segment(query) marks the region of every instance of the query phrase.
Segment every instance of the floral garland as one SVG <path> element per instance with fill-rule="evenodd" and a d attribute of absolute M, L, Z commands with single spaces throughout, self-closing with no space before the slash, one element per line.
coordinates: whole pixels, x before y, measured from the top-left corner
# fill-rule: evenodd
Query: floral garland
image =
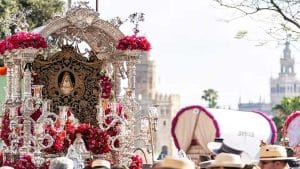
<path fill-rule="evenodd" d="M 112 86 L 112 82 L 110 78 L 108 76 L 104 75 L 103 75 L 101 76 L 100 77 L 100 82 L 101 94 L 101 98 L 104 99 L 109 99 L 111 95 Z"/>
<path fill-rule="evenodd" d="M 0 41 L 0 54 L 4 54 L 6 51 L 10 51 L 14 49 L 34 48 L 38 49 L 39 48 L 47 48 L 47 43 L 45 39 L 39 34 L 30 32 L 18 32 L 10 36 L 9 36 L 4 39 Z"/>
<path fill-rule="evenodd" d="M 122 50 L 136 50 L 149 51 L 151 48 L 151 46 L 147 39 L 143 36 L 139 36 L 133 35 L 131 36 L 125 36 L 120 39 L 117 46 L 117 49 Z"/>
<path fill-rule="evenodd" d="M 5 111 L 7 112 L 4 112 L 4 114 L 2 122 L 1 136 L 1 140 L 2 138 L 4 142 L 8 147 L 10 145 L 9 134 L 11 131 L 9 127 L 10 126 L 9 111 Z"/>

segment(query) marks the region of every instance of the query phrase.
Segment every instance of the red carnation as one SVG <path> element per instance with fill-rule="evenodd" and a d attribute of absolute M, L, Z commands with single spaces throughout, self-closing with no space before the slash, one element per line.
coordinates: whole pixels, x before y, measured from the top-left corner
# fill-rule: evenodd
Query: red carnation
<path fill-rule="evenodd" d="M 122 50 L 136 50 L 149 51 L 151 48 L 151 46 L 147 39 L 143 36 L 138 36 L 135 35 L 131 36 L 126 36 L 120 39 L 118 45 L 117 44 L 117 49 Z"/>
<path fill-rule="evenodd" d="M 10 36 L 9 36 L 4 39 L 0 41 L 0 54 L 2 54 L 6 51 L 9 51 L 15 49 L 34 48 L 47 48 L 47 43 L 45 39 L 39 34 L 30 32 L 18 32 Z"/>

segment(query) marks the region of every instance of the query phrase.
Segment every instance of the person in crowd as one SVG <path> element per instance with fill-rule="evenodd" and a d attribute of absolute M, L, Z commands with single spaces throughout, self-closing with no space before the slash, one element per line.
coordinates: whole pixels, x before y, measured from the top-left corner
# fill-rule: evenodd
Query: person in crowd
<path fill-rule="evenodd" d="M 221 153 L 216 155 L 215 160 L 212 161 L 210 165 L 207 166 L 208 169 L 242 169 L 246 166 L 245 165 L 242 161 L 241 157 L 238 155 L 230 153 Z"/>
<path fill-rule="evenodd" d="M 163 160 L 156 160 L 158 161 L 154 161 L 150 168 L 153 169 L 157 169 L 161 167 L 161 164 Z"/>
<path fill-rule="evenodd" d="M 74 165 L 72 160 L 66 157 L 59 157 L 52 159 L 50 162 L 50 164 L 49 169 L 73 169 Z"/>
<path fill-rule="evenodd" d="M 151 168 L 160 169 L 195 169 L 195 165 L 191 160 L 187 159 L 181 159 L 170 157 L 166 157 L 165 159 L 160 161 L 157 165 L 156 165 Z"/>
<path fill-rule="evenodd" d="M 280 145 L 284 146 L 286 149 L 288 158 L 289 157 L 293 157 L 295 156 L 295 152 L 293 148 L 289 146 L 289 138 L 285 137 L 281 138 L 281 140 Z M 299 165 L 297 161 L 295 160 L 290 160 L 289 159 L 288 164 L 290 168 L 295 168 L 295 169 L 299 167 Z"/>
<path fill-rule="evenodd" d="M 160 153 L 157 159 L 158 160 L 163 160 L 167 155 L 168 157 L 168 148 L 165 144 L 164 147 L 163 145 Z"/>
<path fill-rule="evenodd" d="M 200 155 L 200 169 L 204 169 L 208 167 L 207 166 L 211 165 L 211 164 L 213 161 L 210 156 L 204 155 Z"/>
<path fill-rule="evenodd" d="M 240 155 L 244 152 L 241 150 L 239 150 L 230 146 L 226 144 L 225 145 L 224 139 L 220 138 L 214 138 L 216 139 L 213 142 L 209 142 L 207 145 L 208 149 L 214 154 L 212 155 L 216 155 L 223 152 L 224 153 L 228 153 Z"/>
<path fill-rule="evenodd" d="M 111 169 L 111 165 L 109 161 L 101 159 L 97 159 L 93 161 L 92 162 L 92 166 L 91 164 L 92 169 Z"/>
<path fill-rule="evenodd" d="M 242 169 L 260 169 L 260 167 L 256 165 L 252 164 L 246 164 L 244 168 Z"/>
<path fill-rule="evenodd" d="M 264 145 L 266 146 L 262 146 L 259 153 L 259 165 L 261 169 L 287 169 L 289 168 L 288 163 L 288 161 L 292 160 L 296 160 L 296 158 L 294 157 L 288 157 L 287 152 L 285 147 L 278 145 Z"/>

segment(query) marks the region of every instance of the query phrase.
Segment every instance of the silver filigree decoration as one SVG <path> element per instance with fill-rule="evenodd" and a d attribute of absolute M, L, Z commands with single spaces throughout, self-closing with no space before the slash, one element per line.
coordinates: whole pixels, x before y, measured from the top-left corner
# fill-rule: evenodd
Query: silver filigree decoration
<path fill-rule="evenodd" d="M 99 17 L 99 13 L 96 12 L 87 5 L 89 3 L 87 2 L 78 2 L 79 5 L 70 9 L 71 10 L 67 11 L 66 16 L 67 20 L 77 27 L 78 28 L 82 29 L 92 25 L 98 18 Z"/>
<path fill-rule="evenodd" d="M 144 18 L 145 14 L 143 13 L 136 13 L 138 12 L 131 14 L 129 17 L 130 22 L 134 24 L 135 26 L 133 29 L 134 34 L 138 34 L 140 32 L 139 27 L 139 22 L 143 22 L 145 20 L 145 16 Z"/>
<path fill-rule="evenodd" d="M 123 21 L 120 17 L 116 17 L 112 19 L 109 21 L 115 28 L 118 28 L 123 24 L 128 21 L 128 19 L 124 20 Z"/>

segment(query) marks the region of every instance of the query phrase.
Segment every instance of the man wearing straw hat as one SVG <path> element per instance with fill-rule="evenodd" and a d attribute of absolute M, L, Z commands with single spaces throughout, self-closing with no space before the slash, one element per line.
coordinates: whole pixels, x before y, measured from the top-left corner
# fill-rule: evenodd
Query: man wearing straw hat
<path fill-rule="evenodd" d="M 288 161 L 292 160 L 296 160 L 296 158 L 294 157 L 288 157 L 287 154 L 286 148 L 282 146 L 278 145 L 266 145 L 261 147 L 259 155 L 259 165 L 261 168 L 262 169 L 287 169 L 289 168 L 288 163 Z"/>
<path fill-rule="evenodd" d="M 180 159 L 171 157 L 167 157 L 163 160 L 162 160 L 154 166 L 153 165 L 152 169 L 195 169 L 195 165 L 191 160 L 187 159 Z"/>
<path fill-rule="evenodd" d="M 217 155 L 216 156 L 215 160 L 212 160 L 210 165 L 207 166 L 208 169 L 241 169 L 245 167 L 244 161 L 243 163 L 239 155 L 228 153 L 221 153 Z"/>

